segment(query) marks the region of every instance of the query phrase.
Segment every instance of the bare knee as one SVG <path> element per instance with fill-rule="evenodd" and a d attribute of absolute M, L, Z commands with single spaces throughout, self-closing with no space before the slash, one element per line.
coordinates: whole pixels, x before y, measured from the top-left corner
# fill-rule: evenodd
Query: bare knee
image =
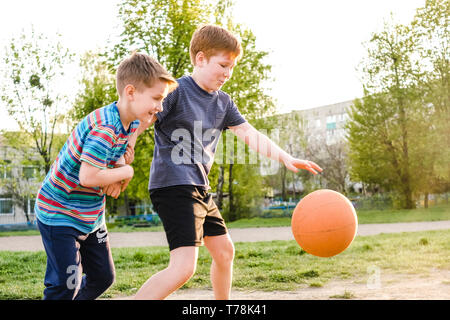
<path fill-rule="evenodd" d="M 188 281 L 194 274 L 196 270 L 197 260 L 197 253 L 195 250 L 193 254 L 190 254 L 188 250 L 183 250 L 186 252 L 181 254 L 177 253 L 176 255 L 171 255 L 171 259 L 168 267 L 171 271 L 171 273 L 175 278 L 178 283 L 182 284 Z"/>
<path fill-rule="evenodd" d="M 196 270 L 196 263 L 192 263 L 192 264 L 181 265 L 177 267 L 175 271 L 174 270 L 174 274 L 176 274 L 176 278 L 177 278 L 179 283 L 182 284 L 186 283 L 194 274 Z"/>
<path fill-rule="evenodd" d="M 214 262 L 220 266 L 228 266 L 232 264 L 234 259 L 235 251 L 233 243 L 230 240 L 229 242 L 225 242 L 225 243 L 221 248 L 220 250 L 217 250 L 212 254 Z"/>

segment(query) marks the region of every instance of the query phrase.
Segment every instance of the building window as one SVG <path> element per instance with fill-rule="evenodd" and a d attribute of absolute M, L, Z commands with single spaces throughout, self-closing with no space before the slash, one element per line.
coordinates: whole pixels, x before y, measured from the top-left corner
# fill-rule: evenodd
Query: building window
<path fill-rule="evenodd" d="M 329 117 L 328 115 L 326 119 L 327 123 L 331 123 L 336 122 L 336 115 L 330 115 Z"/>
<path fill-rule="evenodd" d="M 12 172 L 10 164 L 11 161 L 9 160 L 4 160 L 0 166 L 0 179 L 5 179 L 12 178 Z"/>
<path fill-rule="evenodd" d="M 336 122 L 331 122 L 333 123 L 327 123 L 327 127 L 326 125 L 327 130 L 335 130 L 336 128 Z"/>
<path fill-rule="evenodd" d="M 329 130 L 335 130 L 336 128 L 336 115 L 329 115 L 331 116 L 327 116 L 326 121 L 326 129 Z"/>
<path fill-rule="evenodd" d="M 5 214 L 14 214 L 13 202 L 11 198 L 0 198 L 0 215 Z"/>
<path fill-rule="evenodd" d="M 27 199 L 27 211 L 29 215 L 33 215 L 34 213 L 34 209 L 36 198 L 29 198 L 31 199 Z"/>
<path fill-rule="evenodd" d="M 22 170 L 22 174 L 23 178 L 27 179 L 34 179 L 38 177 L 39 169 L 37 166 L 23 166 Z"/>

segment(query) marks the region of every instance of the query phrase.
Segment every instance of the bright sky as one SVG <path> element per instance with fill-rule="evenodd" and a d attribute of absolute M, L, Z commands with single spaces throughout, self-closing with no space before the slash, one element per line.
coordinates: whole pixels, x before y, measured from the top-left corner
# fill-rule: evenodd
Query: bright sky
<path fill-rule="evenodd" d="M 234 16 L 236 21 L 242 23 L 252 30 L 256 36 L 258 49 L 271 52 L 267 62 L 273 66 L 272 76 L 276 80 L 270 84 L 272 96 L 276 98 L 279 112 L 283 113 L 296 109 L 303 109 L 350 100 L 362 96 L 362 88 L 356 69 L 365 54 L 362 43 L 370 38 L 371 33 L 381 29 L 384 21 L 393 13 L 395 21 L 402 23 L 410 22 L 417 8 L 424 6 L 425 0 L 257 0 L 235 0 Z M 117 34 L 116 5 L 120 0 L 79 0 L 75 1 L 59 0 L 16 0 L 3 3 L 0 12 L 0 51 L 11 37 L 20 33 L 21 29 L 28 29 L 33 23 L 35 30 L 51 36 L 57 31 L 62 34 L 65 45 L 75 52 L 81 53 L 89 49 L 102 48 L 108 39 Z M 14 128 L 13 122 L 7 118 L 4 108 L 0 104 L 0 128 Z M 76 75 L 68 78 L 69 95 L 74 95 L 77 90 Z"/>

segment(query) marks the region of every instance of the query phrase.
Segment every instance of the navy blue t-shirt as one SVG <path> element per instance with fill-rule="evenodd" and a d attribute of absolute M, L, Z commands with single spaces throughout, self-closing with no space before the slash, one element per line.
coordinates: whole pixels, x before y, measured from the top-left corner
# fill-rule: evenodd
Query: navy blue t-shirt
<path fill-rule="evenodd" d="M 220 90 L 209 93 L 200 87 L 191 76 L 185 76 L 177 80 L 179 86 L 164 99 L 163 106 L 163 111 L 157 114 L 157 120 L 155 124 L 155 148 L 150 173 L 149 190 L 176 185 L 193 185 L 209 189 L 208 175 L 212 166 L 216 150 L 222 131 L 232 126 L 236 126 L 246 122 L 229 95 Z"/>

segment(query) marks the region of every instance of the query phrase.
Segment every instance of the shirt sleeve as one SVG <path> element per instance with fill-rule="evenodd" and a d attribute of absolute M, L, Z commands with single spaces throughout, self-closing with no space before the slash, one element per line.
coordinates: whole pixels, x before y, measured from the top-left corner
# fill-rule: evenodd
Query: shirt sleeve
<path fill-rule="evenodd" d="M 239 125 L 247 121 L 246 120 L 243 116 L 242 116 L 234 102 L 231 99 L 230 102 L 228 106 L 224 124 L 224 128 L 225 130 L 229 128 L 230 127 Z"/>
<path fill-rule="evenodd" d="M 140 122 L 139 120 L 136 120 L 131 123 L 128 137 L 131 137 L 135 132 L 138 129 Z"/>
<path fill-rule="evenodd" d="M 98 168 L 103 169 L 107 168 L 108 162 L 109 157 L 116 140 L 114 132 L 111 128 L 103 127 L 104 126 L 93 127 L 87 136 L 84 142 L 81 156 L 79 161 L 84 161 Z"/>

